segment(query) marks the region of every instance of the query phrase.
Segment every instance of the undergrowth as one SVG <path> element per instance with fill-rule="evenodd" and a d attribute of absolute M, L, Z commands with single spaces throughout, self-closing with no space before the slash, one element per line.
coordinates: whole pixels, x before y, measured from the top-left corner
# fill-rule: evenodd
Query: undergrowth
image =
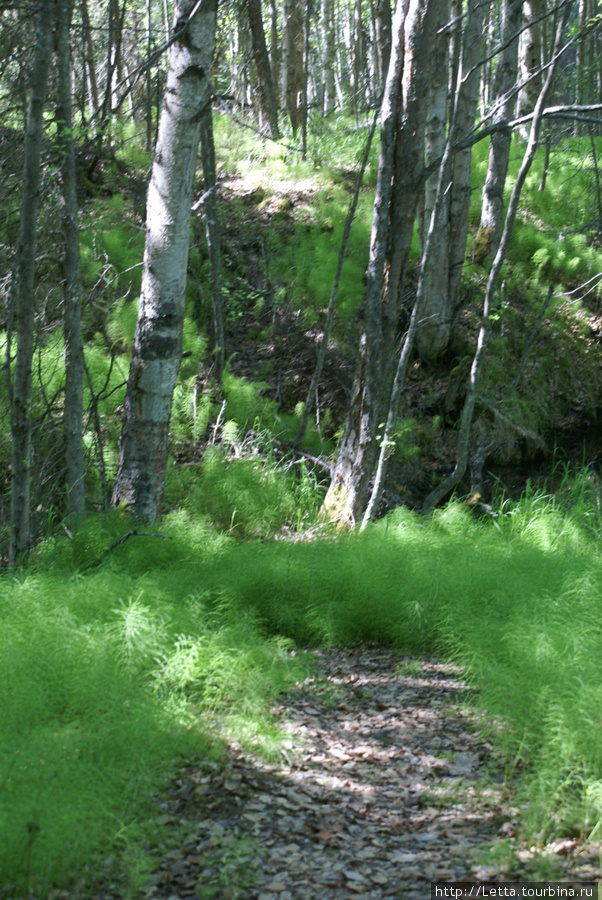
<path fill-rule="evenodd" d="M 165 517 L 149 535 L 134 531 L 122 512 L 88 519 L 69 539 L 49 539 L 37 549 L 29 574 L 1 579 L 0 682 L 4 688 L 4 726 L 0 743 L 0 879 L 9 896 L 44 896 L 50 885 L 68 886 L 103 873 L 101 848 L 111 844 L 123 860 L 132 857 L 156 819 L 156 794 L 181 755 L 198 759 L 219 755 L 219 741 L 234 735 L 270 753 L 278 749 L 278 735 L 268 711 L 268 701 L 305 671 L 291 647 L 350 644 L 369 640 L 415 653 L 437 653 L 464 663 L 490 721 L 505 722 L 491 733 L 505 755 L 509 778 L 519 772 L 530 797 L 531 827 L 542 840 L 560 834 L 600 835 L 602 824 L 602 742 L 599 735 L 602 686 L 602 583 L 600 487 L 596 474 L 588 470 L 577 476 L 567 474 L 556 497 L 533 493 L 519 502 L 499 501 L 496 516 L 479 520 L 465 504 L 453 502 L 427 520 L 400 508 L 361 534 L 327 534 L 304 541 L 239 541 L 225 519 L 220 530 L 201 514 L 179 509 Z"/>
<path fill-rule="evenodd" d="M 268 703 L 304 672 L 293 646 L 346 645 L 369 640 L 414 653 L 437 653 L 460 661 L 479 688 L 479 702 L 491 719 L 506 724 L 491 733 L 505 755 L 509 778 L 519 772 L 530 797 L 531 826 L 542 840 L 557 834 L 602 835 L 601 497 L 596 473 L 568 474 L 555 497 L 531 494 L 517 503 L 499 500 L 495 516 L 480 521 L 468 507 L 454 501 L 427 521 L 401 508 L 358 535 L 329 532 L 317 517 L 324 485 L 301 457 L 287 457 L 278 447 L 295 436 L 302 407 L 285 410 L 269 397 L 269 383 L 235 375 L 229 365 L 219 388 L 201 379 L 209 345 L 206 322 L 194 317 L 196 283 L 192 278 L 183 341 L 185 355 L 174 397 L 171 441 L 180 458 L 171 464 L 165 497 L 168 514 L 146 535 L 119 512 L 92 517 L 65 537 L 51 536 L 36 549 L 29 573 L 0 577 L 0 683 L 3 687 L 3 728 L 0 738 L 0 897 L 45 897 L 53 886 L 66 888 L 102 877 L 106 847 L 139 869 L 149 835 L 156 831 L 158 794 L 180 759 L 220 758 L 220 742 L 234 735 L 267 753 L 277 753 L 278 737 Z M 506 307 L 494 322 L 487 387 L 497 399 L 498 445 L 510 455 L 579 399 L 587 412 L 598 404 L 597 379 L 586 359 L 592 333 L 578 313 L 582 296 L 567 293 L 602 269 L 601 253 L 584 236 L 596 213 L 589 144 L 573 142 L 550 172 L 542 193 L 543 152 L 533 167 L 511 248 Z M 314 131 L 305 163 L 291 147 L 242 137 L 229 121 L 217 119 L 216 136 L 222 168 L 282 197 L 299 179 L 312 182 L 311 191 L 298 186 L 290 215 L 294 237 L 270 233 L 270 301 L 290 304 L 303 329 L 318 326 L 332 286 L 343 223 L 366 132 L 345 126 Z M 120 194 L 91 201 L 88 218 L 101 227 L 82 229 L 82 277 L 85 293 L 87 491 L 92 506 L 101 506 L 117 462 L 118 409 L 122 402 L 136 315 L 144 232 Z M 337 340 L 362 300 L 376 160 L 374 147 L 341 284 Z M 40 338 L 35 359 L 34 416 L 40 421 L 38 459 L 59 433 L 48 424 L 48 396 L 59 409 L 64 382 L 62 335 L 56 327 Z M 517 394 L 505 398 L 504 379 L 513 377 L 550 279 L 560 285 Z M 435 439 L 439 418 L 430 427 L 404 418 L 397 436 L 399 454 L 411 458 Z M 189 265 L 209 296 L 206 261 L 194 246 Z M 52 476 L 35 496 L 46 511 L 61 478 Z M 487 157 L 485 144 L 475 148 L 474 187 L 479 187 Z M 305 449 L 331 452 L 313 421 Z M 484 275 L 475 263 L 466 273 L 478 296 Z M 8 471 L 8 417 L 4 418 L 0 457 Z M 595 283 L 583 308 L 600 303 Z M 233 294 L 226 313 L 233 322 L 238 313 Z M 472 222 L 476 226 L 479 191 L 475 189 Z"/>

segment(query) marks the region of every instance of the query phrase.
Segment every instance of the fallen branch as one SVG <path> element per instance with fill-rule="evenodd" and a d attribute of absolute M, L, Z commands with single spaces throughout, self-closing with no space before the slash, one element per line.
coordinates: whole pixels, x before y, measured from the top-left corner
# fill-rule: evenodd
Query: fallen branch
<path fill-rule="evenodd" d="M 171 536 L 159 533 L 152 533 L 140 532 L 136 529 L 132 529 L 113 542 L 94 562 L 90 564 L 87 568 L 95 568 L 102 564 L 110 553 L 119 546 L 123 544 L 130 538 L 134 536 L 143 536 L 160 538 L 170 540 L 174 539 Z"/>

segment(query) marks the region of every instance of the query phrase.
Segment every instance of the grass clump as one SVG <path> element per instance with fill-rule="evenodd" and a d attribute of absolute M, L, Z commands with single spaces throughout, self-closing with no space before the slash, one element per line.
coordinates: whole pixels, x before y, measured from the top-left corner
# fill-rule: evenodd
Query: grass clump
<path fill-rule="evenodd" d="M 268 703 L 295 675 L 299 669 L 282 639 L 267 641 L 251 612 L 234 621 L 225 602 L 217 604 L 199 595 L 199 565 L 182 565 L 192 546 L 176 547 L 169 568 L 140 575 L 144 556 L 147 570 L 157 549 L 149 546 L 128 548 L 133 559 L 107 556 L 105 564 L 85 572 L 73 567 L 78 555 L 60 562 L 62 548 L 48 547 L 38 557 L 38 570 L 19 581 L 5 577 L 1 583 L 0 682 L 3 686 L 3 730 L 0 739 L 0 881 L 10 897 L 46 896 L 52 886 L 70 889 L 74 884 L 97 880 L 103 871 L 102 851 L 127 854 L 153 831 L 157 792 L 181 757 L 208 758 L 220 752 L 214 738 L 220 729 L 270 749 L 277 737 L 268 712 Z M 109 535 L 120 531 L 117 517 L 111 517 L 108 529 L 86 527 L 87 537 L 76 535 L 87 559 Z M 202 728 L 220 712 L 211 737 Z M 182 578 L 174 580 L 174 560 L 180 559 Z"/>
<path fill-rule="evenodd" d="M 307 670 L 292 652 L 294 645 L 339 646 L 370 640 L 416 653 L 438 653 L 462 662 L 479 690 L 478 701 L 489 717 L 505 724 L 492 734 L 506 755 L 508 775 L 520 772 L 531 796 L 532 824 L 542 838 L 558 833 L 601 833 L 602 742 L 599 733 L 602 674 L 602 642 L 599 484 L 592 472 L 566 476 L 557 498 L 533 494 L 517 503 L 499 502 L 497 516 L 481 520 L 466 505 L 455 501 L 426 520 L 401 508 L 360 534 L 328 535 L 309 541 L 235 541 L 192 506 L 219 489 L 204 472 L 196 500 L 192 474 L 185 484 L 191 507 L 174 510 L 154 528 L 154 536 L 139 534 L 117 543 L 133 526 L 122 512 L 90 519 L 67 540 L 42 544 L 27 578 L 2 580 L 0 681 L 5 687 L 5 726 L 0 744 L 3 779 L 0 785 L 0 871 L 15 897 L 97 874 L 101 868 L 100 849 L 110 843 L 126 850 L 140 872 L 140 840 L 152 819 L 155 794 L 181 754 L 199 757 L 210 753 L 204 723 L 225 740 L 230 734 L 273 753 L 278 739 L 268 711 L 269 700 Z M 245 490 L 237 482 L 230 501 L 242 509 Z M 263 473 L 257 482 L 264 497 L 283 488 L 267 485 Z M 254 498 L 249 506 L 249 524 L 258 506 Z M 206 466 L 228 467 L 218 456 Z"/>
<path fill-rule="evenodd" d="M 572 830 L 578 820 L 583 831 L 601 828 L 598 785 L 602 777 L 602 744 L 599 733 L 602 631 L 599 599 L 602 594 L 602 560 L 599 553 L 600 515 L 588 505 L 588 492 L 575 490 L 569 504 L 567 483 L 563 502 L 535 495 L 515 505 L 503 504 L 497 518 L 480 522 L 466 505 L 454 502 L 427 521 L 405 511 L 394 513 L 362 534 L 303 543 L 242 545 L 205 568 L 205 584 L 209 591 L 225 590 L 235 608 L 256 610 L 268 633 L 283 634 L 302 643 L 342 645 L 364 640 L 391 644 L 411 652 L 443 653 L 461 661 L 480 688 L 480 702 L 489 715 L 501 717 L 506 727 L 495 735 L 506 755 L 509 773 L 528 765 L 534 821 L 541 835 Z M 597 495 L 588 481 L 590 501 Z"/>

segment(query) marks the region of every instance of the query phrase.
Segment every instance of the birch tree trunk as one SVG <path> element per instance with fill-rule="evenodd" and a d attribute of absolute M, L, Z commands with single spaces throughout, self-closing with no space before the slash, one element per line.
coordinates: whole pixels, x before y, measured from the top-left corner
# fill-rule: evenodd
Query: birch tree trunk
<path fill-rule="evenodd" d="M 489 335 L 489 315 L 499 280 L 517 213 L 520 196 L 538 146 L 543 111 L 552 86 L 556 66 L 563 36 L 569 17 L 573 0 L 568 0 L 559 15 L 552 59 L 545 80 L 535 104 L 527 146 L 510 198 L 501 236 L 488 278 L 483 305 L 483 312 L 476 350 L 467 384 L 467 393 L 459 424 L 457 457 L 454 471 L 437 486 L 427 497 L 423 506 L 423 513 L 429 513 L 448 495 L 461 480 L 468 464 L 472 420 L 479 386 L 485 360 Z"/>
<path fill-rule="evenodd" d="M 393 368 L 395 340 L 399 310 L 399 296 L 410 246 L 423 165 L 423 135 L 426 87 L 429 79 L 429 52 L 436 34 L 436 0 L 398 0 L 392 26 L 392 48 L 381 112 L 381 134 L 378 175 L 374 205 L 366 293 L 366 327 L 360 343 L 360 362 L 332 481 L 324 503 L 325 514 L 331 519 L 350 526 L 361 518 L 368 500 L 379 448 L 379 423 L 383 420 Z"/>
<path fill-rule="evenodd" d="M 54 2 L 41 1 L 37 4 L 36 45 L 31 80 L 31 89 L 25 138 L 22 198 L 14 278 L 13 299 L 17 338 L 17 353 L 12 387 L 11 420 L 12 449 L 11 454 L 11 530 L 9 556 L 11 565 L 26 560 L 31 544 L 30 509 L 31 479 L 31 433 L 32 365 L 34 339 L 36 240 L 36 222 L 39 203 L 40 169 L 44 122 L 44 110 L 52 45 L 52 28 L 56 12 Z"/>
<path fill-rule="evenodd" d="M 541 20 L 545 12 L 546 0 L 525 0 L 523 7 L 523 18 L 525 24 L 519 40 L 519 68 L 523 85 L 519 95 L 518 110 L 520 115 L 532 112 L 539 96 L 542 84 L 542 25 Z M 529 127 L 524 125 L 520 132 L 525 140 L 529 137 Z"/>
<path fill-rule="evenodd" d="M 503 193 L 508 166 L 512 133 L 510 127 L 493 132 L 491 139 L 487 172 L 482 194 L 482 202 L 480 226 L 481 232 L 492 256 L 496 253 L 501 234 L 503 218 Z M 503 0 L 502 13 L 502 47 L 495 79 L 495 103 L 492 118 L 492 125 L 511 118 L 516 105 L 515 90 L 518 72 L 518 34 L 520 26 L 523 0 Z"/>
<path fill-rule="evenodd" d="M 362 0 L 355 0 L 353 8 L 352 23 L 352 51 L 351 55 L 352 67 L 352 104 L 356 117 L 365 105 L 364 79 L 366 74 L 366 63 L 365 40 L 362 18 Z"/>
<path fill-rule="evenodd" d="M 81 326 L 81 293 L 79 231 L 76 182 L 76 166 L 72 115 L 70 33 L 74 0 L 61 0 L 56 35 L 58 70 L 57 134 L 61 159 L 60 178 L 64 240 L 65 293 L 63 314 L 65 349 L 65 380 L 64 429 L 66 445 L 68 511 L 71 516 L 82 517 L 85 512 L 83 429 L 83 391 L 84 363 Z"/>
<path fill-rule="evenodd" d="M 118 468 L 112 503 L 126 502 L 138 517 L 151 522 L 156 517 L 163 494 L 167 465 L 169 426 L 173 392 L 180 362 L 190 230 L 190 212 L 202 113 L 211 101 L 210 69 L 214 46 L 217 0 L 180 0 L 175 4 L 174 33 L 177 37 L 170 49 L 168 74 L 147 200 L 147 230 L 140 303 L 125 401 Z"/>

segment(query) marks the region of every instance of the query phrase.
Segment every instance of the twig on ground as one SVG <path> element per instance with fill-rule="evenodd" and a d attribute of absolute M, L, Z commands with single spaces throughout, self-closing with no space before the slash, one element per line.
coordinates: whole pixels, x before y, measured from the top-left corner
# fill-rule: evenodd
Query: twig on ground
<path fill-rule="evenodd" d="M 132 529 L 113 542 L 88 568 L 94 568 L 100 565 L 112 551 L 122 544 L 123 544 L 130 538 L 134 536 L 143 536 L 160 538 L 170 540 L 174 539 L 171 536 L 159 533 L 153 533 L 141 532 L 136 529 Z"/>

